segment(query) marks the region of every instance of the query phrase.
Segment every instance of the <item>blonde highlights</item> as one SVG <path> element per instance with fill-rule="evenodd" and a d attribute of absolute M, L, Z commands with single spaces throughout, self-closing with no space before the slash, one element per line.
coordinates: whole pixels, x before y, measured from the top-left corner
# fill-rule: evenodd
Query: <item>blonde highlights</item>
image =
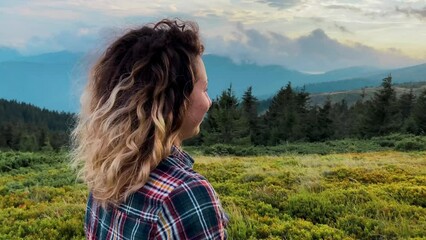
<path fill-rule="evenodd" d="M 113 43 L 95 65 L 92 70 L 81 98 L 81 109 L 77 119 L 77 123 L 71 134 L 73 144 L 71 154 L 72 166 L 79 170 L 79 177 L 87 183 L 94 199 L 106 208 L 109 204 L 118 204 L 126 200 L 128 196 L 144 186 L 148 179 L 150 173 L 163 159 L 169 155 L 173 144 L 179 141 L 179 132 L 187 106 L 187 100 L 193 89 L 195 76 L 195 59 L 202 54 L 203 48 L 198 35 L 198 28 L 195 23 L 169 20 L 165 19 L 154 25 L 147 25 L 127 33 Z"/>

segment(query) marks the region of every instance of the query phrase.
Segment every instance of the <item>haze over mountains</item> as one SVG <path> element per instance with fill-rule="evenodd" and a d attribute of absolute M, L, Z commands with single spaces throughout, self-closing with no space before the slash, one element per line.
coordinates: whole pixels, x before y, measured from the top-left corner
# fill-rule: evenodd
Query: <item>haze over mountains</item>
<path fill-rule="evenodd" d="M 209 95 L 214 98 L 231 85 L 237 96 L 241 96 L 248 86 L 252 86 L 254 95 L 261 99 L 265 99 L 274 95 L 278 89 L 284 86 L 290 81 L 295 88 L 305 86 L 306 91 L 313 93 L 359 89 L 368 86 L 378 86 L 383 78 L 392 73 L 394 83 L 426 81 L 426 64 L 396 69 L 380 69 L 368 66 L 354 67 L 336 70 L 320 74 L 308 74 L 276 65 L 261 66 L 250 63 L 235 64 L 230 58 L 214 55 L 204 55 L 204 59 L 209 79 Z M 33 56 L 23 56 L 13 49 L 7 48 L 0 48 L 0 98 L 13 99 L 29 103 L 52 110 L 74 112 L 78 110 L 80 91 L 83 87 L 88 66 L 88 57 L 81 53 L 61 52 L 49 53 Z"/>

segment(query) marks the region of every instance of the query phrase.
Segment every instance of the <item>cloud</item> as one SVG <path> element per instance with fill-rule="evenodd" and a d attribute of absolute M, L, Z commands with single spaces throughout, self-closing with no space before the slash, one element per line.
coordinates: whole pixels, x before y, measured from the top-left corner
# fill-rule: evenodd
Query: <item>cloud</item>
<path fill-rule="evenodd" d="M 87 51 L 91 47 L 95 45 L 97 39 L 98 31 L 85 28 L 80 28 L 73 31 L 64 31 L 60 33 L 55 35 L 52 40 L 57 44 L 66 49 L 77 52 Z"/>
<path fill-rule="evenodd" d="M 20 49 L 24 54 L 28 54 L 32 55 L 47 52 L 60 51 L 65 50 L 75 52 L 87 52 L 92 50 L 103 41 L 100 38 L 101 35 L 99 30 L 86 27 L 81 27 L 71 30 L 62 31 L 53 35 L 54 36 L 44 37 L 34 36 L 29 39 L 24 46 Z"/>
<path fill-rule="evenodd" d="M 77 19 L 81 17 L 81 14 L 78 13 L 74 11 L 69 10 L 57 9 L 43 9 L 43 11 L 36 9 L 28 7 L 23 7 L 21 8 L 17 8 L 14 13 L 23 16 L 27 17 L 40 18 L 56 20 L 73 20 Z"/>
<path fill-rule="evenodd" d="M 230 57 L 236 62 L 253 62 L 261 65 L 276 64 L 284 66 L 291 69 L 310 72 L 320 72 L 347 67 L 365 65 L 380 67 L 397 67 L 420 63 L 420 61 L 403 55 L 398 49 L 392 49 L 381 51 L 360 43 L 343 43 L 331 38 L 321 29 L 316 29 L 305 35 L 297 38 L 290 38 L 284 34 L 273 32 L 263 32 L 253 29 L 247 29 L 243 24 L 237 24 L 232 39 L 225 39 L 219 36 L 207 40 L 207 49 L 209 53 L 217 54 Z"/>
<path fill-rule="evenodd" d="M 340 25 L 336 23 L 334 23 L 334 27 L 338 29 L 340 31 L 344 33 L 350 33 L 352 34 L 353 32 L 349 30 L 344 26 Z"/>
<path fill-rule="evenodd" d="M 253 2 L 236 0 L 222 0 L 192 4 L 167 0 L 149 2 L 142 4 L 137 0 L 120 1 L 116 0 L 106 1 L 101 0 L 85 1 L 57 0 L 29 1 L 26 5 L 19 1 L 10 1 L 14 4 L 0 3 L 0 36 L 0 44 L 26 50 L 26 54 L 65 50 L 85 52 L 94 48 L 102 49 L 123 32 L 122 28 L 129 28 L 149 22 L 154 22 L 164 17 L 177 17 L 196 21 L 200 24 L 201 33 L 206 43 L 206 53 L 218 54 L 231 57 L 236 61 L 247 61 L 263 64 L 277 64 L 300 70 L 313 71 L 322 71 L 356 65 L 370 65 L 380 66 L 408 64 L 416 61 L 402 54 L 419 47 L 410 53 L 424 59 L 424 46 L 420 45 L 424 39 L 419 31 L 421 27 L 415 17 L 424 19 L 426 10 L 420 2 L 405 4 L 400 1 L 388 3 L 372 0 L 355 1 L 351 0 L 339 1 L 332 0 L 321 2 L 310 0 L 257 0 Z M 344 42 L 338 39 L 353 39 L 354 43 Z M 414 17 L 411 19 L 402 19 L 401 14 Z M 378 50 L 370 46 L 378 46 L 386 50 Z M 389 49 L 397 45 L 400 49 Z"/>
<path fill-rule="evenodd" d="M 422 19 L 426 19 L 426 7 L 424 7 L 421 9 L 415 9 L 410 7 L 408 8 L 400 8 L 397 6 L 396 5 L 395 10 L 396 12 L 405 14 L 408 18 L 409 17 L 413 16 Z"/>
<path fill-rule="evenodd" d="M 298 5 L 303 2 L 299 0 L 257 0 L 257 2 L 261 3 L 266 4 L 271 7 L 280 9 L 285 9 L 290 8 L 294 6 Z"/>
<path fill-rule="evenodd" d="M 357 16 L 361 17 L 365 16 L 374 19 L 381 19 L 382 21 L 390 17 L 394 16 L 394 12 L 391 7 L 387 4 L 382 3 L 366 2 L 363 5 L 362 1 L 357 2 L 359 3 L 348 5 L 350 4 L 341 4 L 337 5 L 337 4 L 326 5 L 323 7 L 337 13 L 346 12 L 348 16 L 352 16 L 353 17 Z"/>
<path fill-rule="evenodd" d="M 327 5 L 324 7 L 329 9 L 344 10 L 348 10 L 356 12 L 360 12 L 363 11 L 359 8 L 354 6 L 348 5 Z"/>
<path fill-rule="evenodd" d="M 325 22 L 326 19 L 322 17 L 308 17 L 310 18 L 306 18 L 315 23 L 321 23 Z"/>

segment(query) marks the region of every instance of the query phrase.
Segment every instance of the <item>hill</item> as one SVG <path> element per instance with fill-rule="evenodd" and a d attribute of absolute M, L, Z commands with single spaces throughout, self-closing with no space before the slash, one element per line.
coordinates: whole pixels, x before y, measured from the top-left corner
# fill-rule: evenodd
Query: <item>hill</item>
<path fill-rule="evenodd" d="M 420 65 L 412 66 L 404 68 L 394 69 L 385 70 L 372 73 L 367 76 L 346 79 L 335 81 L 331 81 L 319 83 L 313 83 L 305 85 L 305 90 L 310 93 L 331 92 L 350 90 L 358 89 L 366 87 L 374 87 L 379 86 L 383 78 L 387 77 L 390 73 L 392 75 L 395 84 L 402 83 L 417 82 L 421 82 L 426 81 L 426 64 L 422 64 Z"/>
<path fill-rule="evenodd" d="M 77 67 L 82 56 L 81 54 L 65 52 L 50 53 L 33 56 L 23 56 L 10 50 L 1 49 L 0 52 L 0 98 L 11 100 L 16 100 L 31 103 L 40 107 L 60 111 L 76 111 L 78 104 L 78 99 L 75 92 L 76 74 L 78 72 Z"/>
<path fill-rule="evenodd" d="M 379 87 L 368 87 L 366 88 L 358 89 L 347 91 L 326 92 L 322 93 L 314 93 L 310 95 L 311 105 L 322 105 L 328 98 L 333 103 L 339 102 L 343 100 L 343 99 L 347 102 L 349 106 L 353 105 L 354 103 L 362 98 L 362 95 L 364 95 L 364 100 L 369 100 L 374 94 L 376 92 L 381 88 Z M 412 88 L 414 95 L 419 96 L 422 91 L 426 90 L 426 81 L 422 82 L 394 84 L 394 89 L 398 97 L 404 93 L 408 93 Z"/>
<path fill-rule="evenodd" d="M 328 98 L 332 104 L 340 102 L 344 99 L 348 105 L 348 106 L 352 106 L 357 101 L 361 99 L 364 94 L 364 101 L 368 100 L 380 89 L 380 85 L 379 87 L 368 87 L 357 89 L 345 91 L 335 91 L 315 93 L 310 93 L 310 105 L 312 106 L 317 105 L 322 106 Z M 413 82 L 394 84 L 394 89 L 398 97 L 404 93 L 408 93 L 412 88 L 414 95 L 419 96 L 422 91 L 426 90 L 426 81 L 422 82 Z M 267 98 L 269 99 L 260 100 L 258 106 L 258 111 L 261 115 L 266 111 L 271 103 L 271 98 Z"/>
<path fill-rule="evenodd" d="M 73 124 L 73 115 L 69 113 L 52 111 L 45 109 L 41 109 L 31 104 L 24 103 L 13 100 L 11 101 L 3 99 L 0 99 L 0 149 L 7 149 L 33 151 L 44 149 L 51 149 L 58 150 L 63 146 L 68 144 L 69 131 Z"/>
<path fill-rule="evenodd" d="M 380 69 L 369 66 L 359 66 L 336 70 L 320 74 L 309 74 L 276 65 L 270 65 L 262 66 L 247 62 L 237 63 L 226 57 L 208 54 L 203 56 L 209 79 L 209 95 L 214 98 L 231 85 L 237 96 L 241 96 L 248 87 L 252 86 L 254 95 L 261 99 L 267 99 L 273 96 L 278 90 L 289 82 L 295 87 L 301 88 L 305 86 L 306 91 L 312 93 L 319 93 L 360 89 L 364 87 L 374 87 L 379 86 L 382 79 L 391 73 L 396 83 L 426 81 L 426 64 L 397 69 Z M 80 91 L 86 80 L 87 70 L 90 65 L 84 53 L 73 53 L 64 51 L 30 56 L 22 56 L 14 49 L 0 48 L 0 98 L 28 102 L 38 106 L 53 110 L 73 112 L 78 111 Z"/>

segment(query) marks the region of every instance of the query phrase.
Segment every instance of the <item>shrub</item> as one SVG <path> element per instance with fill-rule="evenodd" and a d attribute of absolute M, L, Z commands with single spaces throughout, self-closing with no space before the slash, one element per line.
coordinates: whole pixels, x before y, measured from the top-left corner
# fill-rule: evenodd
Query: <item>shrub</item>
<path fill-rule="evenodd" d="M 236 157 L 217 158 L 196 156 L 195 169 L 207 178 L 215 188 L 225 210 L 230 217 L 228 232 L 230 239 L 399 239 L 424 239 L 426 226 L 425 191 L 426 177 L 424 173 L 424 152 L 403 153 L 390 151 L 383 153 L 351 154 L 319 156 L 309 156 L 293 155 L 277 157 L 263 156 L 246 158 Z M 64 154 L 7 152 L 0 154 L 0 160 L 15 159 L 28 159 L 28 167 L 19 166 L 0 175 L 0 239 L 84 239 L 83 222 L 87 189 L 84 185 L 74 181 L 74 174 L 64 162 Z M 307 149 L 313 146 L 309 151 L 321 147 L 343 151 L 345 147 L 363 151 L 369 149 L 366 144 L 353 140 L 344 140 L 318 144 L 314 143 L 305 147 L 300 143 L 271 147 L 255 147 L 255 151 L 266 152 L 270 155 L 285 151 Z M 234 153 L 241 152 L 242 147 L 233 147 Z"/>
<path fill-rule="evenodd" d="M 314 222 L 312 223 L 329 224 L 335 222 L 338 217 L 343 211 L 343 205 L 333 204 L 328 198 L 321 194 L 311 194 L 303 192 L 296 195 L 290 196 L 287 203 L 286 210 L 289 215 L 295 218 L 300 218 Z"/>
<path fill-rule="evenodd" d="M 385 187 L 383 188 L 385 189 L 387 194 L 388 194 L 393 198 L 398 201 L 426 208 L 426 186 L 410 186 L 397 184 L 393 184 Z"/>
<path fill-rule="evenodd" d="M 375 239 L 374 236 L 376 235 L 376 231 L 379 226 L 379 221 L 370 218 L 358 216 L 351 214 L 338 218 L 337 225 L 338 228 L 343 230 L 349 234 L 350 236 L 355 237 L 358 239 Z"/>
<path fill-rule="evenodd" d="M 417 151 L 426 150 L 426 140 L 420 137 L 409 137 L 411 138 L 406 138 L 401 140 L 396 143 L 395 148 L 396 150 L 403 151 Z"/>

